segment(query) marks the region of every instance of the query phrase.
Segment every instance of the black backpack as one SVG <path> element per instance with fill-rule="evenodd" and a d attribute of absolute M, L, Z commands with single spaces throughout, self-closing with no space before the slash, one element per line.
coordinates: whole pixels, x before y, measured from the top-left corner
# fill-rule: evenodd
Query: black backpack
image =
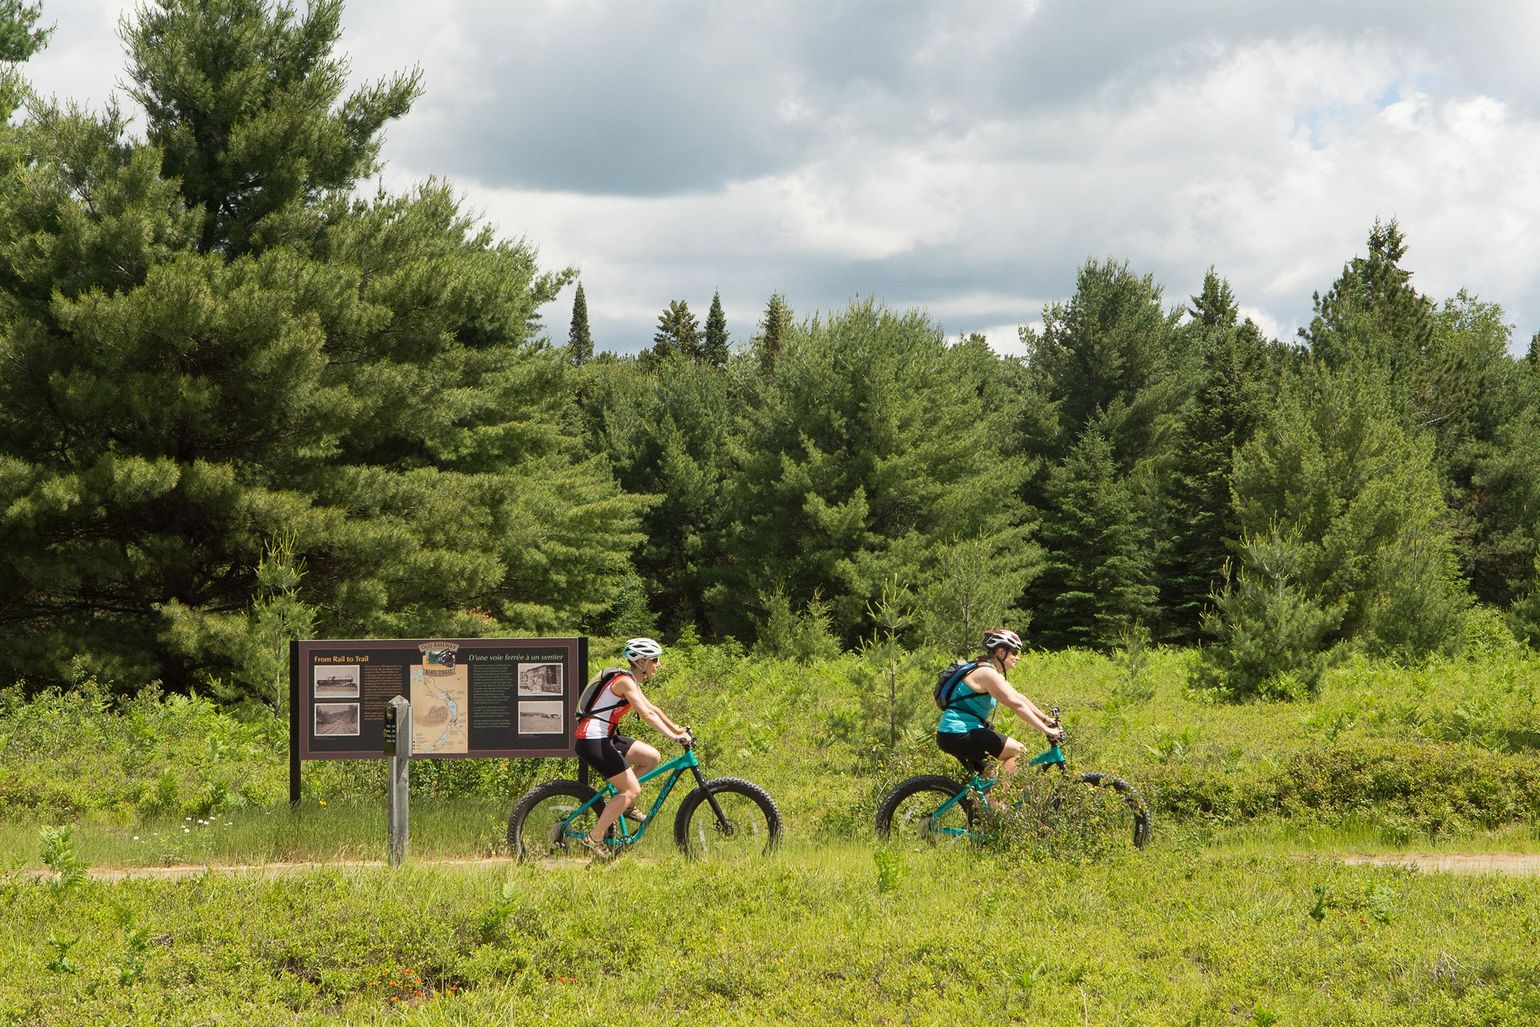
<path fill-rule="evenodd" d="M 597 709 L 591 708 L 601 690 L 617 675 L 629 673 L 625 668 L 612 667 L 603 669 L 600 675 L 587 685 L 580 696 L 574 718 L 578 720 L 605 713 L 624 705 L 624 701 L 618 701 Z"/>
<path fill-rule="evenodd" d="M 968 661 L 960 659 L 950 664 L 938 677 L 933 690 L 933 701 L 938 708 L 944 711 L 964 700 L 953 698 L 953 689 L 962 678 L 982 664 L 977 661 Z"/>

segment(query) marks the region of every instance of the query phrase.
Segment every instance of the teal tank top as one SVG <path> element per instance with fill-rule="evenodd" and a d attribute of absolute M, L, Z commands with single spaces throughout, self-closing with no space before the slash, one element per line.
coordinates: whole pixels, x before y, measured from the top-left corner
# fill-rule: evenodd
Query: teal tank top
<path fill-rule="evenodd" d="M 975 692 L 967 686 L 964 680 L 958 680 L 947 700 L 951 703 L 942 713 L 936 733 L 963 733 L 987 726 L 997 704 L 996 698 L 986 692 Z M 967 697 L 959 699 L 960 694 Z"/>

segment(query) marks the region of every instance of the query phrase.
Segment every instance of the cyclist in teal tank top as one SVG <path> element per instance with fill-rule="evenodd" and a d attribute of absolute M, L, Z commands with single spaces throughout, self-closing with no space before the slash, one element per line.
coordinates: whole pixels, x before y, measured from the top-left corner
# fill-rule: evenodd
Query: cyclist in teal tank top
<path fill-rule="evenodd" d="M 986 774 L 991 760 L 998 761 L 1000 784 L 1006 787 L 1017 770 L 1017 761 L 1026 751 L 1023 743 L 994 731 L 989 722 L 997 705 L 1003 705 L 1022 720 L 1043 733 L 1050 742 L 1057 742 L 1062 734 L 1056 722 L 1007 682 L 1006 675 L 1018 662 L 1022 644 L 1019 636 L 1008 630 L 998 629 L 985 632 L 983 640 L 985 660 L 953 685 L 938 723 L 936 739 L 941 750 L 955 757 L 972 773 Z"/>

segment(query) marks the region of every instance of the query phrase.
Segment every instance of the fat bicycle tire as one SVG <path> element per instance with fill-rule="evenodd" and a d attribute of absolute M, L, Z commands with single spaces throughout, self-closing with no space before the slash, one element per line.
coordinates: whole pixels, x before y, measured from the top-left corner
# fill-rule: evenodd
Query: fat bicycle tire
<path fill-rule="evenodd" d="M 945 815 L 950 820 L 944 825 L 937 825 L 931 819 L 936 809 L 965 790 L 967 786 L 940 775 L 920 775 L 901 782 L 878 808 L 875 827 L 880 840 L 917 841 L 933 846 L 939 841 L 949 841 L 973 838 L 978 829 L 979 821 L 971 795 L 964 795 Z M 961 828 L 967 832 L 960 834 L 944 834 L 932 829 L 939 826 Z"/>
<path fill-rule="evenodd" d="M 510 815 L 507 837 L 508 846 L 512 854 L 522 862 L 566 855 L 586 854 L 577 839 L 568 837 L 561 830 L 566 817 L 597 794 L 593 788 L 574 780 L 556 780 L 541 785 L 522 796 Z M 592 830 L 603 807 L 595 803 L 571 824 L 571 830 L 585 834 Z"/>
<path fill-rule="evenodd" d="M 781 815 L 773 799 L 763 788 L 747 780 L 729 777 L 710 780 L 685 796 L 677 812 L 675 822 L 675 842 L 684 853 L 693 858 L 722 855 L 732 852 L 756 855 L 768 853 L 779 843 L 782 831 Z M 708 791 L 722 808 L 728 822 L 724 830 L 707 798 Z"/>
<path fill-rule="evenodd" d="M 1078 776 L 1077 781 L 1095 787 L 1110 788 L 1118 794 L 1131 815 L 1131 841 L 1136 848 L 1142 848 L 1148 843 L 1152 826 L 1152 817 L 1147 805 L 1135 787 L 1124 779 L 1098 772 L 1087 772 Z"/>

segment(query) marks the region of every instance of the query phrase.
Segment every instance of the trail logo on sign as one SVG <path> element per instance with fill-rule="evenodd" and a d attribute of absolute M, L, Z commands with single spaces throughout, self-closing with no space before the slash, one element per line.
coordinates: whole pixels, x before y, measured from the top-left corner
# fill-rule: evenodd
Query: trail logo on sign
<path fill-rule="evenodd" d="M 425 676 L 447 676 L 455 674 L 456 654 L 459 646 L 455 643 L 431 642 L 422 644 L 418 647 L 422 654 L 422 668 Z"/>

